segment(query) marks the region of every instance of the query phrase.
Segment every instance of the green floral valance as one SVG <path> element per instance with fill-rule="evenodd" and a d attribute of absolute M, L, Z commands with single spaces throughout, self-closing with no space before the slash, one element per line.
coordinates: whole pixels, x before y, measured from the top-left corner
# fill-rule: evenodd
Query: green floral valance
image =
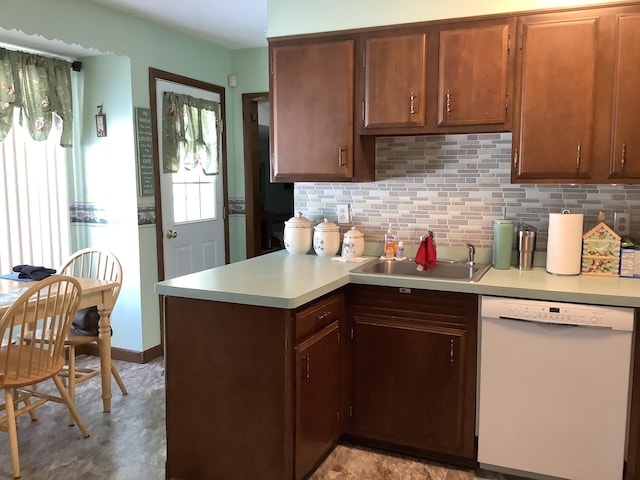
<path fill-rule="evenodd" d="M 46 140 L 53 124 L 52 114 L 56 113 L 62 120 L 62 133 L 59 145 L 66 147 L 72 147 L 72 117 L 71 80 L 70 75 L 71 63 L 63 60 L 0 48 L 0 142 L 4 139 L 13 126 L 14 108 L 21 109 L 20 124 L 26 126 L 32 138 L 37 141 Z"/>
<path fill-rule="evenodd" d="M 163 171 L 167 173 L 178 172 L 180 165 L 188 171 L 200 166 L 205 174 L 214 175 L 219 173 L 218 139 L 219 135 L 219 103 L 173 92 L 165 92 L 163 96 L 162 131 Z"/>

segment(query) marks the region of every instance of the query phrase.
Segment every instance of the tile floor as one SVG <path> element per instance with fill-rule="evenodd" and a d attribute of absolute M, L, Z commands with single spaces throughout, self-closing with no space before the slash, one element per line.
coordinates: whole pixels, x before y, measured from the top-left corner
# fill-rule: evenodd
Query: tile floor
<path fill-rule="evenodd" d="M 77 427 L 68 427 L 65 406 L 50 402 L 37 410 L 38 420 L 33 423 L 26 414 L 17 419 L 22 480 L 164 480 L 165 445 L 164 388 L 164 360 L 160 358 L 143 365 L 116 361 L 130 395 L 124 397 L 113 382 L 112 413 L 102 414 L 99 380 L 94 379 L 79 385 L 77 398 L 78 408 L 90 432 L 90 438 L 83 438 Z M 424 462 L 400 456 L 392 456 L 369 450 L 339 444 L 312 475 L 311 480 L 507 480 L 506 476 L 490 472 L 447 468 L 442 465 Z M 0 431 L 0 480 L 12 479 L 7 433 Z M 78 359 L 78 364 L 97 365 L 98 358 L 83 356 Z"/>

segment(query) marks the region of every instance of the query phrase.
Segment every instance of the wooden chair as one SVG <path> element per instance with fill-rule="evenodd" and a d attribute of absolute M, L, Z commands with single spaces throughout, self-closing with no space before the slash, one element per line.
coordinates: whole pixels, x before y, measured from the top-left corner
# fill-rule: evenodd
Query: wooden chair
<path fill-rule="evenodd" d="M 16 424 L 16 417 L 27 412 L 35 419 L 33 410 L 49 400 L 64 403 L 84 436 L 88 438 L 89 434 L 77 411 L 73 402 L 59 375 L 65 364 L 64 353 L 64 340 L 77 310 L 81 293 L 81 287 L 77 280 L 67 276 L 55 275 L 36 283 L 18 297 L 16 301 L 9 307 L 0 320 L 0 339 L 7 339 L 6 345 L 0 348 L 0 388 L 4 389 L 5 395 L 4 416 L 0 417 L 0 430 L 8 432 L 13 474 L 15 479 L 20 477 L 20 471 Z M 61 396 L 59 397 L 36 390 L 36 384 L 51 378 Z M 26 332 L 33 329 L 40 329 L 43 334 L 43 340 L 34 342 L 25 336 Z"/>
<path fill-rule="evenodd" d="M 116 256 L 110 252 L 93 248 L 87 248 L 75 252 L 59 270 L 60 274 L 76 277 L 100 279 L 118 282 L 118 286 L 113 289 L 113 301 L 115 306 L 122 284 L 122 267 Z M 71 397 L 75 402 L 75 388 L 77 384 L 101 374 L 100 369 L 76 368 L 76 346 L 100 342 L 98 335 L 91 336 L 75 334 L 71 329 L 67 335 L 65 343 L 69 350 L 68 355 L 68 364 L 63 375 L 68 376 L 68 389 Z M 110 368 L 111 373 L 124 396 L 128 393 L 116 366 L 112 360 Z"/>

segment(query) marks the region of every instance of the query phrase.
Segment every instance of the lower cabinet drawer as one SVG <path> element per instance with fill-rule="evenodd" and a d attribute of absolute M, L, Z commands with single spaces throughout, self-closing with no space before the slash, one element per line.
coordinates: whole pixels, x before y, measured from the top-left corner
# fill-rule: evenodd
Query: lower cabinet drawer
<path fill-rule="evenodd" d="M 297 341 L 309 335 L 334 321 L 338 320 L 341 316 L 344 306 L 344 292 L 339 292 L 326 297 L 317 301 L 295 313 L 295 339 Z"/>

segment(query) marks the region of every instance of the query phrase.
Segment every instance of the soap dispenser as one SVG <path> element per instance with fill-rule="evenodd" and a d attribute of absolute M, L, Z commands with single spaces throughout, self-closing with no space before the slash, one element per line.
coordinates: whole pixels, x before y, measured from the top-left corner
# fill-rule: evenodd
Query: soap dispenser
<path fill-rule="evenodd" d="M 384 246 L 384 258 L 395 258 L 397 251 L 397 245 L 395 236 L 392 232 L 391 227 L 391 223 L 386 234 L 385 233 Z"/>

